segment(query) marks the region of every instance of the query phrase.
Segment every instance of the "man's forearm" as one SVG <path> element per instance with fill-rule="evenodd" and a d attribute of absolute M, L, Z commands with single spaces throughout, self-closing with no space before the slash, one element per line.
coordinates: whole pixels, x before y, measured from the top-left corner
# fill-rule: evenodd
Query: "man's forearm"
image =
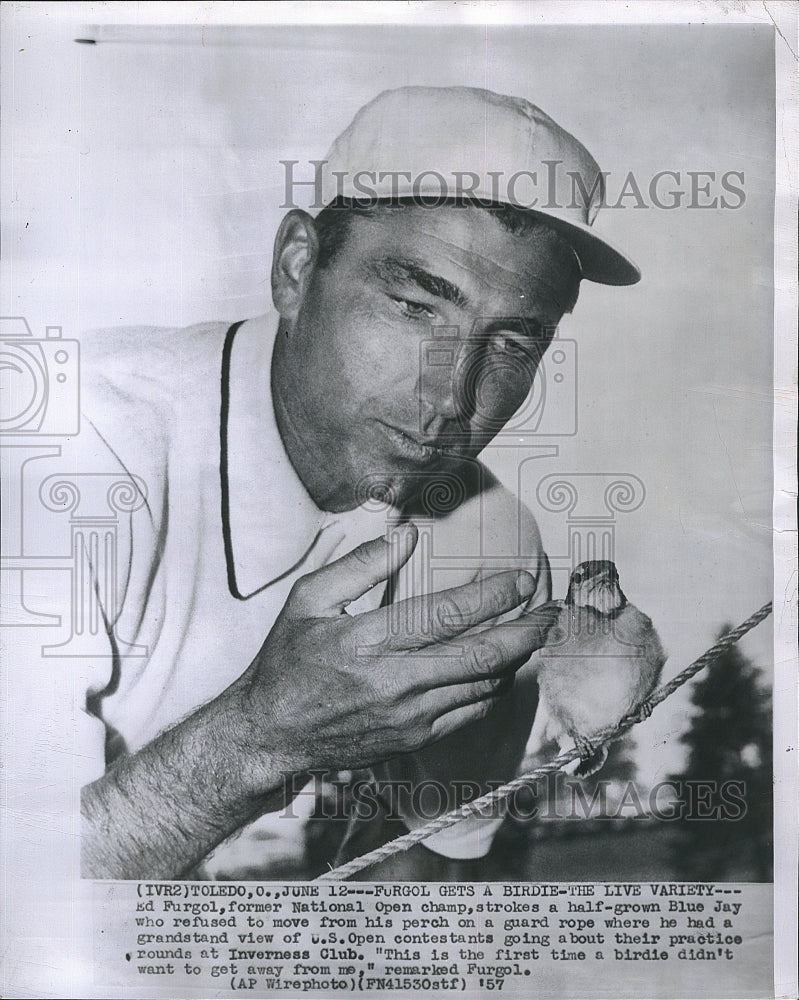
<path fill-rule="evenodd" d="M 130 757 L 123 758 L 101 778 L 82 791 L 83 840 L 82 875 L 97 878 L 176 878 L 191 870 L 210 851 L 249 820 L 282 802 L 283 770 L 279 761 L 264 761 L 262 752 L 256 755 L 241 736 L 240 685 L 236 684 Z M 257 776 L 253 766 L 257 757 Z"/>

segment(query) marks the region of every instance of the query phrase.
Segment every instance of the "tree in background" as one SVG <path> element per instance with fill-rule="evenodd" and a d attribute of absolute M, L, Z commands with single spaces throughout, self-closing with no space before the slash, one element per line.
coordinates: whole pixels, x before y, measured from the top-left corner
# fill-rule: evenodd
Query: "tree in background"
<path fill-rule="evenodd" d="M 759 669 L 734 645 L 715 660 L 692 686 L 691 701 L 696 710 L 688 730 L 680 739 L 688 751 L 683 772 L 670 777 L 681 786 L 682 819 L 676 821 L 672 849 L 676 877 L 691 880 L 718 880 L 731 877 L 736 880 L 771 881 L 772 875 L 772 742 L 770 696 L 762 686 Z M 718 635 L 725 635 L 731 627 L 725 626 Z M 739 788 L 724 784 L 739 781 Z"/>

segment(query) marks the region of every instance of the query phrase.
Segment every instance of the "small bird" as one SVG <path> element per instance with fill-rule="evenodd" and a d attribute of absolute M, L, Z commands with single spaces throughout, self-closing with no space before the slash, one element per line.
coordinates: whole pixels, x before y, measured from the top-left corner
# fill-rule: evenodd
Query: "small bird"
<path fill-rule="evenodd" d="M 565 602 L 552 602 L 562 610 L 548 632 L 546 642 L 529 661 L 535 667 L 539 690 L 539 704 L 527 750 L 537 751 L 547 740 L 557 739 L 561 752 L 577 747 L 581 759 L 568 769 L 582 777 L 595 773 L 606 762 L 607 746 L 596 747 L 589 741 L 592 734 L 607 727 L 614 726 L 627 714 L 647 705 L 646 700 L 658 682 L 666 657 L 651 619 L 627 601 L 620 587 L 617 569 L 613 562 L 604 559 L 582 562 L 572 573 Z"/>

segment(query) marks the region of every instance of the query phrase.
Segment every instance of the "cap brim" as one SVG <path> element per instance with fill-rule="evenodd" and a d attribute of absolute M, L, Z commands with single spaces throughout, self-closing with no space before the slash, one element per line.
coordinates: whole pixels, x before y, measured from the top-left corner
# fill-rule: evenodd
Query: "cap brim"
<path fill-rule="evenodd" d="M 541 211 L 524 209 L 543 221 L 562 236 L 573 248 L 579 259 L 583 278 L 602 284 L 622 286 L 635 284 L 640 281 L 641 272 L 637 265 L 606 239 L 601 237 L 589 226 L 560 218 Z"/>

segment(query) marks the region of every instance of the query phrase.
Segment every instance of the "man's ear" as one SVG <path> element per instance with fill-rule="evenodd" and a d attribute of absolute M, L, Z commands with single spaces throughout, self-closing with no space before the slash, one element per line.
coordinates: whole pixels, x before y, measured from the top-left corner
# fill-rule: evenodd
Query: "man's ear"
<path fill-rule="evenodd" d="M 273 302 L 282 319 L 294 319 L 300 307 L 317 258 L 318 242 L 315 225 L 312 217 L 302 210 L 296 209 L 289 212 L 282 221 L 275 239 L 271 279 Z"/>

